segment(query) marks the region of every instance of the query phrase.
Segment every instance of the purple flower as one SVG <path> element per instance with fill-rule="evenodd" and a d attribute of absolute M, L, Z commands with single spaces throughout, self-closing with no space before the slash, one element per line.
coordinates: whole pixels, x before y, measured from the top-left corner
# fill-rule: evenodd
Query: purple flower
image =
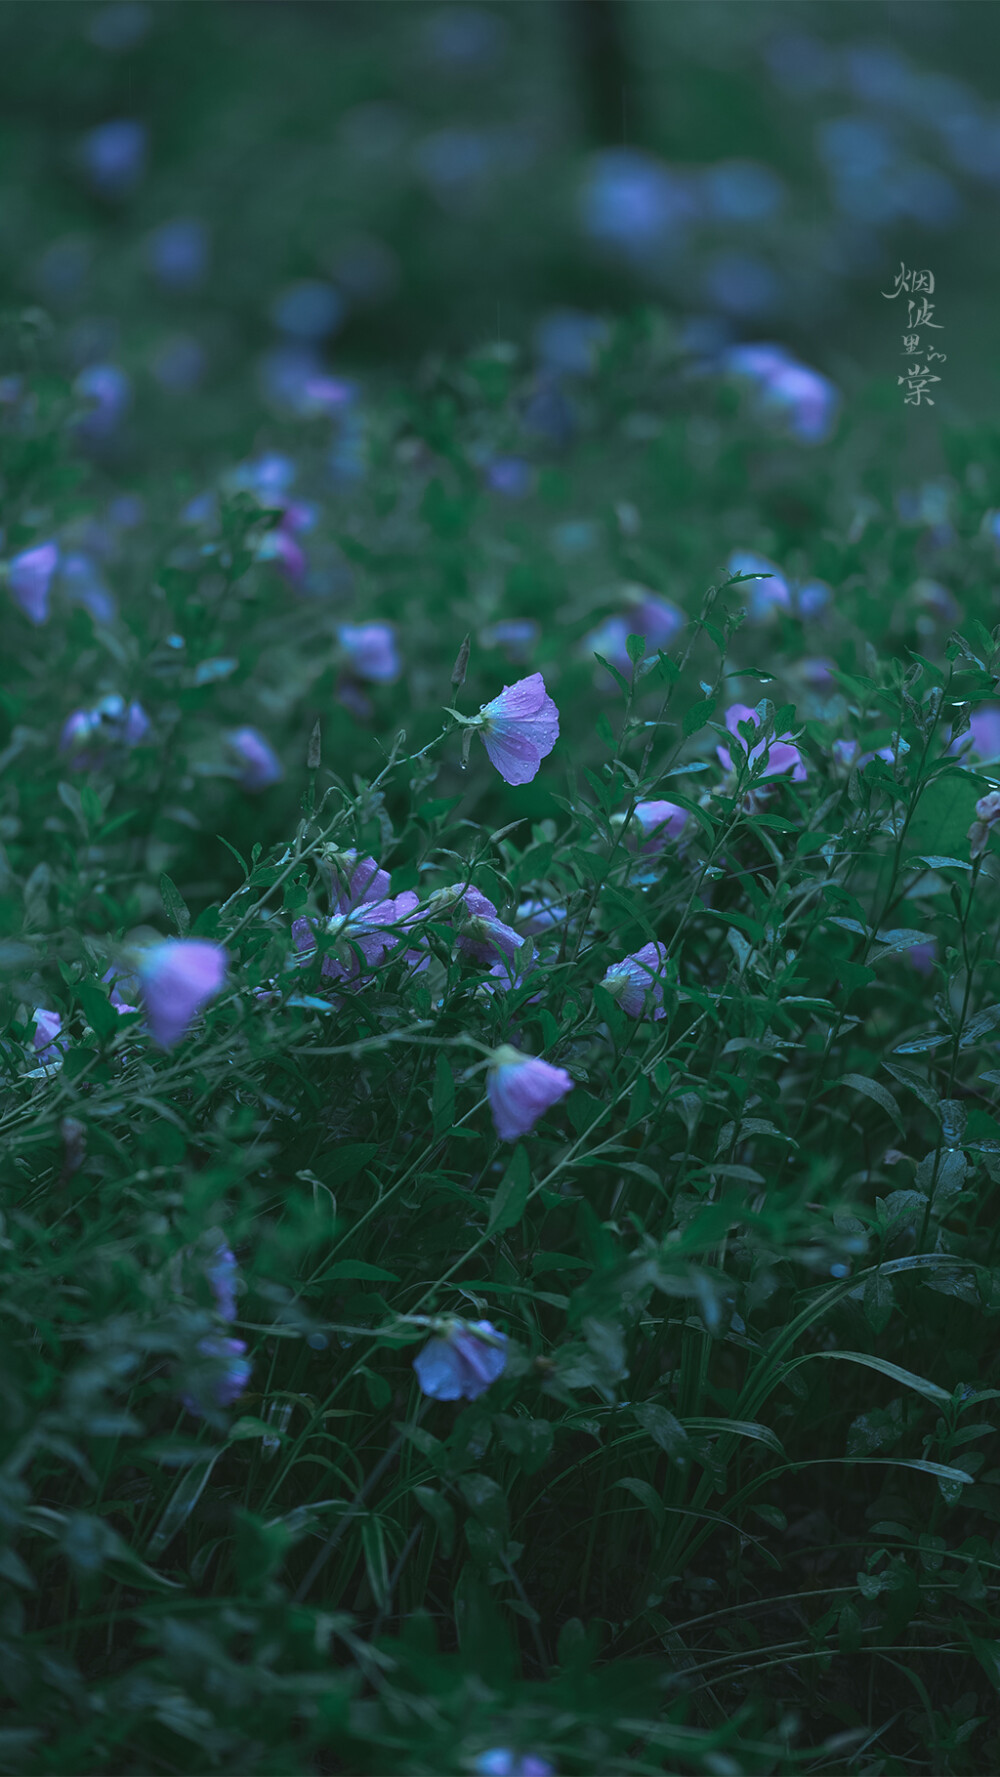
<path fill-rule="evenodd" d="M 340 646 L 353 672 L 362 679 L 376 683 L 391 683 L 400 675 L 401 667 L 392 626 L 381 621 L 359 625 L 346 624 L 339 626 L 337 634 Z"/>
<path fill-rule="evenodd" d="M 819 373 L 804 365 L 793 363 L 783 367 L 767 379 L 760 393 L 759 404 L 762 414 L 777 421 L 783 429 L 799 442 L 810 444 L 820 444 L 830 437 L 835 427 L 841 399 L 835 385 Z"/>
<path fill-rule="evenodd" d="M 530 1132 L 547 1110 L 573 1089 L 573 1081 L 567 1072 L 540 1059 L 525 1055 L 508 1044 L 493 1051 L 488 1071 L 487 1092 L 496 1132 L 502 1141 L 513 1141 Z"/>
<path fill-rule="evenodd" d="M 112 983 L 108 1001 L 120 1015 L 135 1013 L 139 1009 L 135 1004 L 126 1002 L 120 991 L 118 983 L 122 982 L 130 993 L 140 994 L 138 984 L 133 976 L 124 976 L 116 968 L 110 967 L 102 978 L 102 984 Z"/>
<path fill-rule="evenodd" d="M 301 586 L 305 579 L 308 564 L 305 552 L 295 536 L 280 525 L 265 535 L 256 548 L 256 558 L 260 561 L 271 562 L 282 577 L 295 588 Z"/>
<path fill-rule="evenodd" d="M 117 428 L 131 402 L 131 381 L 122 368 L 110 363 L 88 365 L 75 379 L 73 385 L 74 392 L 90 404 L 76 419 L 75 428 L 80 437 L 93 443 L 99 443 L 109 438 Z"/>
<path fill-rule="evenodd" d="M 483 629 L 479 635 L 480 645 L 485 648 L 501 648 L 511 661 L 520 664 L 527 661 L 540 634 L 540 625 L 532 618 L 511 618 L 499 620 Z"/>
<path fill-rule="evenodd" d="M 48 541 L 18 554 L 10 560 L 7 570 L 8 587 L 14 601 L 33 624 L 40 625 L 47 621 L 49 614 L 49 599 L 51 582 L 59 561 L 59 550 L 55 542 Z"/>
<path fill-rule="evenodd" d="M 551 752 L 559 735 L 558 709 L 547 693 L 541 673 L 536 673 L 509 686 L 482 708 L 476 721 L 490 761 L 509 785 L 521 785 L 533 780 L 543 758 Z"/>
<path fill-rule="evenodd" d="M 513 960 L 526 941 L 524 937 L 500 919 L 497 908 L 492 901 L 472 885 L 460 889 L 454 885 L 431 898 L 431 906 L 442 909 L 435 917 L 458 923 L 456 948 L 472 961 L 493 970 L 500 964 L 500 974 L 510 975 L 505 965 Z"/>
<path fill-rule="evenodd" d="M 529 898 L 518 904 L 515 916 L 523 925 L 527 935 L 534 936 L 564 921 L 567 915 L 566 907 L 535 898 Z"/>
<path fill-rule="evenodd" d="M 79 148 L 80 162 L 90 185 L 99 196 L 113 200 L 127 197 L 140 183 L 145 170 L 147 154 L 147 133 L 145 125 L 137 120 L 120 119 L 107 122 L 89 131 L 81 140 Z"/>
<path fill-rule="evenodd" d="M 749 747 L 738 734 L 738 725 L 745 722 L 759 727 L 760 720 L 756 712 L 748 706 L 737 703 L 728 708 L 725 717 L 725 726 L 736 739 L 740 751 L 753 765 L 762 757 L 765 761 L 764 777 L 773 777 L 790 771 L 793 783 L 805 780 L 806 767 L 798 748 L 785 735 L 768 742 L 763 740 L 755 746 Z M 719 746 L 716 750 L 718 758 L 727 771 L 736 770 L 729 748 Z"/>
<path fill-rule="evenodd" d="M 218 1245 L 205 1267 L 205 1274 L 215 1299 L 218 1312 L 223 1319 L 231 1322 L 236 1316 L 236 1284 L 238 1273 L 236 1256 L 224 1241 Z"/>
<path fill-rule="evenodd" d="M 816 618 L 829 607 L 833 596 L 832 590 L 826 582 L 819 580 L 812 580 L 798 586 L 796 590 L 795 601 L 798 614 L 805 620 Z"/>
<path fill-rule="evenodd" d="M 59 578 L 62 589 L 70 602 L 84 605 L 96 623 L 108 624 L 113 620 L 117 609 L 115 598 L 104 582 L 96 566 L 86 554 L 73 553 L 62 557 L 59 566 Z"/>
<path fill-rule="evenodd" d="M 507 1748 L 491 1748 L 481 1753 L 474 1759 L 472 1768 L 477 1777 L 556 1777 L 555 1768 L 546 1760 L 532 1753 L 518 1754 Z"/>
<path fill-rule="evenodd" d="M 489 488 L 509 499 L 516 500 L 523 499 L 533 491 L 535 480 L 535 470 L 526 460 L 516 457 L 496 457 L 488 465 L 484 475 Z"/>
<path fill-rule="evenodd" d="M 266 739 L 253 727 L 245 727 L 235 731 L 230 735 L 228 744 L 232 752 L 241 763 L 242 769 L 238 780 L 242 788 L 251 792 L 261 791 L 281 781 L 284 775 L 283 767 L 275 752 Z"/>
<path fill-rule="evenodd" d="M 170 1048 L 179 1041 L 198 1012 L 222 987 L 227 971 L 227 954 L 220 946 L 203 940 L 167 939 L 145 951 L 139 961 L 138 974 L 150 1029 L 154 1039 L 161 1047 Z"/>
<path fill-rule="evenodd" d="M 188 1412 L 203 1418 L 214 1409 L 226 1409 L 235 1404 L 250 1379 L 252 1364 L 245 1356 L 247 1349 L 245 1341 L 209 1333 L 198 1342 L 197 1353 L 203 1361 L 192 1368 L 187 1377 L 188 1387 L 179 1397 Z"/>
<path fill-rule="evenodd" d="M 39 1061 L 44 1065 L 52 1065 L 60 1060 L 62 1051 L 66 1048 L 68 1039 L 61 1036 L 62 1030 L 62 1017 L 56 1012 L 38 1007 L 33 1014 L 34 1031 L 33 1040 L 33 1047 Z"/>
<path fill-rule="evenodd" d="M 633 828 L 637 825 L 642 836 L 642 850 L 649 855 L 661 849 L 670 841 L 679 840 L 690 816 L 687 810 L 666 800 L 644 800 L 636 803 L 627 837 L 630 842 L 634 842 Z M 612 817 L 614 824 L 620 824 L 626 817 L 619 815 Z"/>
<path fill-rule="evenodd" d="M 751 551 L 735 550 L 731 554 L 726 565 L 728 574 L 745 574 L 769 576 L 734 588 L 735 592 L 748 598 L 748 616 L 752 622 L 764 622 L 771 618 L 779 608 L 790 608 L 792 595 L 787 581 L 779 568 L 772 561 Z"/>
<path fill-rule="evenodd" d="M 909 963 L 917 972 L 925 977 L 930 977 L 934 971 L 937 945 L 934 939 L 909 947 L 903 954 Z"/>
<path fill-rule="evenodd" d="M 332 862 L 332 883 L 331 898 L 336 911 L 326 922 L 303 916 L 292 923 L 292 935 L 296 948 L 306 961 L 315 953 L 317 930 L 340 942 L 340 954 L 324 956 L 321 973 L 325 979 L 357 981 L 379 966 L 398 939 L 392 928 L 408 922 L 419 906 L 417 894 L 408 890 L 395 897 L 388 896 L 389 877 L 370 857 L 357 861 L 355 853 L 336 854 Z M 411 960 L 424 961 L 418 955 Z"/>
<path fill-rule="evenodd" d="M 664 1018 L 662 973 L 667 961 L 667 952 L 662 944 L 652 942 L 608 968 L 601 985 L 614 996 L 628 1017 L 641 1018 L 648 1010 L 654 1021 Z"/>
<path fill-rule="evenodd" d="M 752 343 L 727 348 L 721 359 L 722 370 L 750 387 L 756 412 L 788 435 L 803 443 L 821 443 L 834 430 L 841 396 L 835 386 L 817 372 L 799 362 L 781 346 L 768 343 Z"/>
<path fill-rule="evenodd" d="M 207 270 L 210 246 L 209 233 L 205 223 L 197 218 L 176 218 L 158 226 L 147 239 L 146 248 L 147 265 L 155 278 L 168 289 L 182 291 L 194 290 L 203 280 Z"/>
<path fill-rule="evenodd" d="M 973 751 L 983 762 L 1000 758 L 1000 706 L 985 705 L 971 712 L 969 733 L 963 736 L 949 748 L 950 752 Z"/>
<path fill-rule="evenodd" d="M 503 1373 L 507 1360 L 507 1338 L 487 1320 L 467 1323 L 455 1321 L 445 1324 L 440 1334 L 429 1341 L 415 1359 L 413 1364 L 421 1391 L 429 1397 L 440 1400 L 476 1399 Z"/>
<path fill-rule="evenodd" d="M 59 751 L 69 756 L 72 770 L 99 769 L 107 760 L 109 748 L 119 747 L 130 748 L 140 743 L 149 731 L 149 719 L 141 705 L 134 701 L 127 706 L 120 695 L 112 694 L 100 700 L 93 710 L 77 709 L 66 719 L 60 738 Z"/>

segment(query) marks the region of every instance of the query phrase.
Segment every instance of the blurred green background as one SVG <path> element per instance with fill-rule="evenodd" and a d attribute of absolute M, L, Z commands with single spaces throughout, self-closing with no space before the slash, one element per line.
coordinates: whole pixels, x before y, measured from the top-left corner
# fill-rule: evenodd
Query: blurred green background
<path fill-rule="evenodd" d="M 939 347 L 948 353 L 933 406 L 911 414 L 930 457 L 941 418 L 990 415 L 998 387 L 995 317 L 1000 189 L 1000 14 L 995 4 L 863 0 L 863 4 L 803 4 L 793 0 L 510 0 L 481 5 L 315 0 L 163 0 L 95 7 L 77 0 L 8 0 L 0 11 L 0 303 L 8 310 L 37 304 L 58 322 L 69 371 L 110 363 L 125 371 L 131 412 L 143 414 L 119 466 L 127 478 L 175 447 L 190 455 L 245 447 L 252 418 L 290 410 L 309 366 L 369 382 L 426 353 L 502 338 L 528 342 L 553 375 L 570 374 L 588 339 L 580 316 L 618 312 L 643 301 L 666 305 L 698 352 L 732 339 L 782 339 L 850 391 L 876 379 L 896 402 L 904 302 L 882 300 L 901 261 L 935 271 Z"/>

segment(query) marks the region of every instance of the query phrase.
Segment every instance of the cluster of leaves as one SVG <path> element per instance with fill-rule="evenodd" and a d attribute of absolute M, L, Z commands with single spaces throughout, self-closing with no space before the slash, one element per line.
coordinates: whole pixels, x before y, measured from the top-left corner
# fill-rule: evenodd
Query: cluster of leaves
<path fill-rule="evenodd" d="M 575 408 L 576 449 L 525 440 L 537 418 L 512 349 L 440 366 L 368 413 L 365 476 L 349 494 L 327 486 L 311 431 L 276 436 L 319 508 L 308 551 L 330 570 L 326 592 L 295 592 L 259 547 L 281 514 L 222 474 L 207 507 L 165 474 L 124 527 L 103 474 L 78 455 L 69 395 L 43 362 L 10 393 L 1 436 L 7 554 L 48 536 L 102 553 L 118 610 L 99 621 L 56 586 L 51 618 L 34 628 L 6 592 L 0 612 L 4 1026 L 0 1169 L 0 1688 L 0 1768 L 12 1771 L 463 1772 L 489 1746 L 532 1749 L 562 1772 L 987 1770 L 997 1765 L 998 1381 L 997 841 L 970 852 L 968 827 L 993 778 L 961 745 L 1000 673 L 990 501 L 1000 501 L 997 439 L 958 435 L 942 497 L 896 502 L 871 418 L 813 454 L 770 442 L 685 364 L 665 324 L 650 315 L 620 330 Z M 294 919 L 329 914 L 330 855 L 349 850 L 378 860 L 397 895 L 472 884 L 525 939 L 514 967 L 498 972 L 456 943 L 452 921 L 427 916 L 419 971 L 400 945 L 333 983 L 292 945 Z M 224 944 L 228 984 L 186 1038 L 165 1054 L 109 998 L 107 972 L 143 930 Z M 525 670 L 542 670 L 560 712 L 561 740 L 533 783 L 513 790 L 441 728 L 454 658 L 471 632 L 467 711 Z M 411 1364 L 428 1318 L 488 1316 L 510 1341 L 503 1377 L 467 1406 L 422 1399 Z M 204 1262 L 222 1240 L 240 1261 L 236 1323 L 254 1370 L 237 1407 L 194 1415 L 182 1404 L 198 1343 L 218 1325 Z M 566 1068 L 574 1088 L 518 1145 L 496 1142 L 478 1057 L 505 1043 Z M 629 672 L 596 664 L 584 638 L 637 580 L 687 613 L 669 652 L 629 637 Z M 824 576 L 834 597 L 814 618 L 781 606 L 742 622 L 743 583 L 717 570 L 733 545 L 769 550 L 792 577 Z M 67 713 L 114 691 L 150 715 L 143 743 L 75 772 L 58 744 Z M 403 675 L 360 696 L 337 649 L 340 624 L 394 621 Z M 609 965 L 652 941 L 664 946 L 663 1018 L 630 1018 L 601 982 Z M 223 737 L 250 720 L 278 748 L 286 778 L 256 795 L 235 785 Z M 516 505 L 483 488 L 483 456 L 533 450 L 534 492 Z M 680 835 L 650 848 L 634 839 L 636 804 L 660 797 L 687 817 Z M 30 1016 L 41 1005 L 63 1020 L 59 1057 L 33 1051 Z M 511 665 L 492 626 L 530 617 L 529 664 Z M 770 743 L 790 733 L 805 774 L 767 776 Z M 925 592 L 931 566 L 958 600 L 959 634 Z M 725 709 L 765 692 L 742 751 Z"/>

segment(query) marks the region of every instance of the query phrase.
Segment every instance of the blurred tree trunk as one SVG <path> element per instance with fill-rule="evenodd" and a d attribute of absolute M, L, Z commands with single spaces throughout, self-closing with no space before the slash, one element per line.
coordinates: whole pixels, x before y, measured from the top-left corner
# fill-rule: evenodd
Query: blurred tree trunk
<path fill-rule="evenodd" d="M 592 141 L 603 146 L 639 143 L 641 136 L 634 84 L 630 80 L 631 67 L 628 54 L 629 8 L 625 0 L 559 0 L 572 57 L 575 63 L 587 133 Z"/>

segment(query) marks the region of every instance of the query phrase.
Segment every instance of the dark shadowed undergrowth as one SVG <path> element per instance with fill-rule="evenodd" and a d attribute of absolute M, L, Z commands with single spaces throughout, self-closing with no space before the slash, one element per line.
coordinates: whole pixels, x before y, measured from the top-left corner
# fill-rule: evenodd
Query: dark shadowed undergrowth
<path fill-rule="evenodd" d="M 996 807 L 1000 454 L 995 434 L 948 435 L 948 474 L 914 488 L 892 479 L 902 415 L 845 411 L 834 439 L 810 447 L 770 429 L 723 379 L 682 355 L 665 320 L 648 313 L 616 329 L 590 381 L 540 392 L 503 344 L 362 403 L 347 444 L 337 392 L 196 484 L 168 464 L 140 502 L 124 492 L 37 334 L 14 330 L 3 397 L 0 802 L 2 892 L 0 1769 L 36 1773 L 840 1772 L 984 1772 L 998 1767 L 1000 1457 L 996 1443 L 1000 1034 Z"/>

